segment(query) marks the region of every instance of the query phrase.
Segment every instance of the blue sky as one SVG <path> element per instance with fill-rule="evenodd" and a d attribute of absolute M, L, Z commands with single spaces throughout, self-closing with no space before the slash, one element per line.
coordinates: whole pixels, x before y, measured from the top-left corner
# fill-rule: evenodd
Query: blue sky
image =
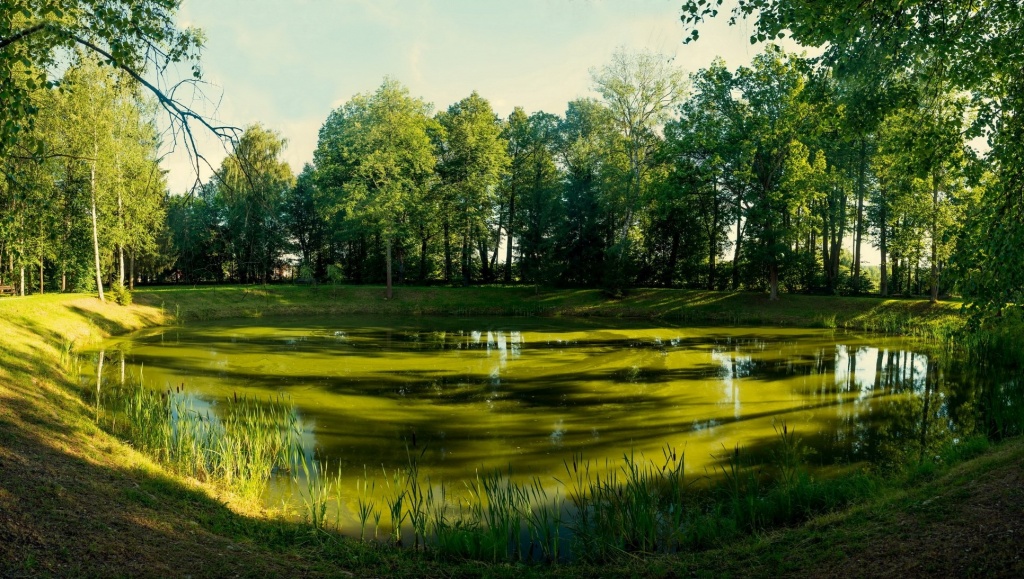
<path fill-rule="evenodd" d="M 184 0 L 178 22 L 204 29 L 207 41 L 201 57 L 205 80 L 211 84 L 207 103 L 196 103 L 199 109 L 237 127 L 259 122 L 281 133 L 289 142 L 284 156 L 296 173 L 311 159 L 319 128 L 330 111 L 356 94 L 373 91 L 386 76 L 392 76 L 440 110 L 475 91 L 490 100 L 497 113 L 505 117 L 515 106 L 561 114 L 571 99 L 592 95 L 590 70 L 607 63 L 616 47 L 663 52 L 687 73 L 708 65 L 717 54 L 723 56 L 730 67 L 748 63 L 760 48 L 749 45 L 749 24 L 729 28 L 722 17 L 703 28 L 700 43 L 684 46 L 678 0 L 194 0 Z M 181 191 L 195 180 L 184 156 L 175 153 L 167 158 L 171 190 Z M 223 155 L 216 143 L 203 139 L 203 152 L 217 165 Z"/>

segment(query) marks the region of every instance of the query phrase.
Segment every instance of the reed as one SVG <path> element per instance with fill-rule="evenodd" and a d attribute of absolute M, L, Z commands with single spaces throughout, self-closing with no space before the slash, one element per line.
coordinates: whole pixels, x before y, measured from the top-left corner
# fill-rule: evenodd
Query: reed
<path fill-rule="evenodd" d="M 328 530 L 328 508 L 332 494 L 340 477 L 340 466 L 338 476 L 333 482 L 330 476 L 326 474 L 327 468 L 326 462 L 320 463 L 313 459 L 307 459 L 303 454 L 300 460 L 305 489 L 301 497 L 304 505 L 303 518 L 305 522 L 311 526 L 314 532 L 320 532 Z M 340 493 L 337 497 L 339 514 L 335 524 L 335 530 L 340 530 Z"/>
<path fill-rule="evenodd" d="M 271 476 L 279 472 L 289 473 L 293 468 L 293 449 L 299 445 L 300 422 L 293 405 L 284 397 L 262 402 L 236 395 L 205 409 L 197 408 L 198 401 L 181 386 L 163 391 L 152 390 L 130 380 L 125 386 L 117 386 L 92 392 L 103 411 L 97 417 L 103 426 L 181 474 L 222 485 L 247 499 L 256 499 L 263 493 Z"/>
<path fill-rule="evenodd" d="M 382 513 L 375 500 L 376 480 L 370 480 L 364 466 L 364 475 L 362 479 L 357 479 L 356 483 L 357 503 L 357 512 L 360 523 L 360 541 L 365 541 L 365 533 L 368 522 L 372 519 L 374 523 L 373 528 L 373 539 L 376 540 Z"/>
<path fill-rule="evenodd" d="M 577 455 L 565 463 L 568 479 L 566 493 L 573 507 L 569 526 L 574 534 L 573 552 L 578 556 L 594 560 L 605 560 L 623 553 L 650 553 L 674 550 L 684 532 L 686 516 L 686 483 L 684 471 L 684 454 L 666 445 L 661 462 L 631 453 L 624 454 L 621 466 L 617 469 L 605 468 L 605 475 L 592 471 L 590 462 Z"/>

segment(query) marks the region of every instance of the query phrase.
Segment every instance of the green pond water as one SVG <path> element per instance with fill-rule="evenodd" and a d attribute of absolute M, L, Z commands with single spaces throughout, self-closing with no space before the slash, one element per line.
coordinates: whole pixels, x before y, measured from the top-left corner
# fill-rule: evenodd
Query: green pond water
<path fill-rule="evenodd" d="M 625 452 L 660 460 L 666 445 L 685 455 L 685 470 L 694 480 L 713 475 L 737 444 L 753 459 L 770 457 L 783 420 L 809 450 L 809 467 L 825 471 L 869 464 L 879 468 L 928 455 L 943 444 L 978 432 L 978 387 L 956 363 L 922 342 L 839 331 L 758 327 L 677 327 L 634 321 L 563 319 L 338 317 L 238 320 L 154 329 L 112 340 L 90 354 L 94 364 L 83 371 L 83 385 L 95 387 L 100 352 L 105 362 L 99 381 L 110 384 L 141 377 L 146 388 L 183 388 L 214 415 L 226 399 L 235 395 L 267 399 L 287 394 L 301 417 L 304 450 L 342 475 L 341 489 L 354 497 L 357 479 L 404 467 L 414 454 L 422 474 L 456 489 L 478 472 L 507 468 L 523 479 L 537 476 L 555 486 L 575 452 L 594 462 L 595 470 L 618 467 Z M 297 485 L 288 475 L 273 478 L 265 500 L 271 505 L 297 500 Z M 355 507 L 349 504 L 341 518 L 352 521 Z"/>

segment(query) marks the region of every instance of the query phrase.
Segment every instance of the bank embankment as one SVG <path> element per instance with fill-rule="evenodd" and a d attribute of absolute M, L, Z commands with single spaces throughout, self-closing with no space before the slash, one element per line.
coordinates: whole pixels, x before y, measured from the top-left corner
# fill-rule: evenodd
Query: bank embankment
<path fill-rule="evenodd" d="M 423 315 L 462 316 L 548 316 L 638 318 L 658 319 L 669 323 L 709 325 L 765 325 L 820 328 L 844 328 L 858 330 L 933 335 L 956 329 L 962 325 L 961 302 L 944 300 L 932 305 L 927 300 L 795 295 L 786 295 L 775 301 L 758 292 L 718 292 L 664 289 L 636 289 L 619 298 L 611 298 L 599 290 L 547 290 L 536 287 L 473 287 L 461 288 L 397 287 L 392 300 L 386 300 L 383 286 L 303 286 L 273 285 L 268 286 L 224 286 L 181 289 L 161 288 L 137 292 L 136 302 L 154 307 L 181 321 L 307 314 L 320 315 L 373 314 L 392 316 Z"/>

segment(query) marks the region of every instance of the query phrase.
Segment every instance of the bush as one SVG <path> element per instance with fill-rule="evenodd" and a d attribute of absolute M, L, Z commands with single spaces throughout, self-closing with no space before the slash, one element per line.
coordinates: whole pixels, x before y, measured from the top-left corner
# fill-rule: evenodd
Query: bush
<path fill-rule="evenodd" d="M 114 282 L 110 287 L 110 293 L 117 304 L 124 306 L 131 305 L 132 301 L 132 296 L 130 291 L 120 282 Z"/>

